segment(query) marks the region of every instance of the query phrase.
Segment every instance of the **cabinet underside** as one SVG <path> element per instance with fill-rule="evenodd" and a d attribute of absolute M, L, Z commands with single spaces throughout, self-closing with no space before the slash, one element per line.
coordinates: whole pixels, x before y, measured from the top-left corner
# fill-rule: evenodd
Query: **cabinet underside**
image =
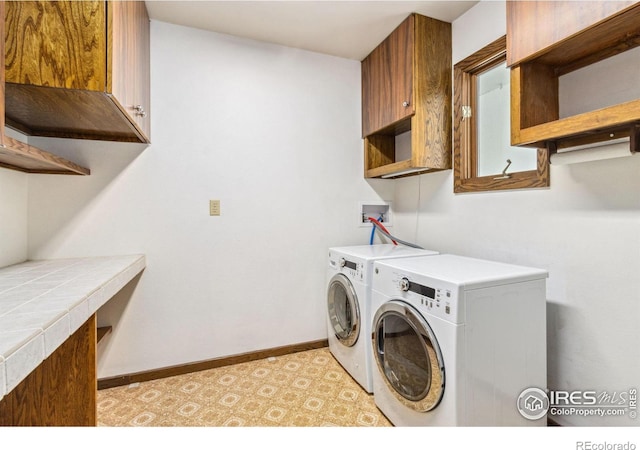
<path fill-rule="evenodd" d="M 6 124 L 28 135 L 113 141 L 136 142 L 148 143 L 147 138 L 128 120 L 113 97 L 103 92 L 65 89 L 10 83 L 6 83 Z"/>

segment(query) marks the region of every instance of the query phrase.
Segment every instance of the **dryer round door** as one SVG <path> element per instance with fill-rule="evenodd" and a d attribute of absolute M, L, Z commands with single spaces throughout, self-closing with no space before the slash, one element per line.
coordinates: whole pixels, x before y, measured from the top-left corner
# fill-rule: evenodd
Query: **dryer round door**
<path fill-rule="evenodd" d="M 401 403 L 415 411 L 424 412 L 430 411 L 438 405 L 444 393 L 445 383 L 444 363 L 438 342 L 429 324 L 414 307 L 401 300 L 393 300 L 381 305 L 374 318 L 373 351 L 377 366 L 387 387 Z"/>
<path fill-rule="evenodd" d="M 335 335 L 339 341 L 344 345 L 350 347 L 354 345 L 358 339 L 360 327 L 360 315 L 357 296 L 352 284 L 347 277 L 342 274 L 337 274 L 331 278 L 328 289 L 328 312 L 331 325 Z"/>

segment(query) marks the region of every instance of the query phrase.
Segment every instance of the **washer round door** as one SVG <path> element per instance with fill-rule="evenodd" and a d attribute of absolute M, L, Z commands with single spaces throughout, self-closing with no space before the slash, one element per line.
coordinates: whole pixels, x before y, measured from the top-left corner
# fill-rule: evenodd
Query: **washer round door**
<path fill-rule="evenodd" d="M 401 300 L 391 300 L 380 307 L 374 318 L 373 347 L 376 364 L 388 388 L 401 403 L 415 411 L 424 412 L 430 411 L 438 405 L 444 393 L 445 383 L 445 372 L 443 358 L 436 338 L 429 324 L 414 307 Z"/>
<path fill-rule="evenodd" d="M 342 274 L 337 274 L 331 278 L 328 289 L 328 312 L 331 325 L 335 335 L 342 344 L 349 347 L 353 346 L 357 341 L 359 335 L 360 325 L 360 315 L 357 296 L 352 284 L 346 276 Z"/>

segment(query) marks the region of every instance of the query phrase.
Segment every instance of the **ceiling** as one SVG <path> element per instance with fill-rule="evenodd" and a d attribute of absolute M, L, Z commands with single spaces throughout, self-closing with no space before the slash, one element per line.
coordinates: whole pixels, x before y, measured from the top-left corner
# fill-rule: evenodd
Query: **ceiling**
<path fill-rule="evenodd" d="M 207 30 L 361 61 L 413 11 L 442 21 L 451 22 L 475 5 L 478 1 L 374 1 L 358 0 L 346 1 L 314 0 L 294 1 L 202 1 L 176 0 L 172 1 L 152 0 L 146 2 L 150 19 Z"/>

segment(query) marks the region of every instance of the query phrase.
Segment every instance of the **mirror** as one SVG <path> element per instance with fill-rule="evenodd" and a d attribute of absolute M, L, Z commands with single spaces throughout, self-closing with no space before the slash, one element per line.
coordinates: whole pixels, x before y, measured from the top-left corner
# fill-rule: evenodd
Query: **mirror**
<path fill-rule="evenodd" d="M 510 70 L 506 65 L 506 36 L 499 39 L 460 62 L 454 66 L 454 193 L 467 192 L 542 187 L 549 186 L 548 152 L 544 149 L 534 149 L 510 146 Z"/>

